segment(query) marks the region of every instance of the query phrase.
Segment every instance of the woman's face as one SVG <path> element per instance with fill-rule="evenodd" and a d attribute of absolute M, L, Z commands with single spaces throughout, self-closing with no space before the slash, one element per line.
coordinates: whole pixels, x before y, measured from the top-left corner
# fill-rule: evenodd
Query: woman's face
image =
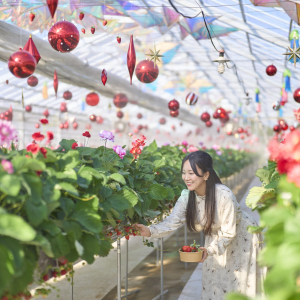
<path fill-rule="evenodd" d="M 200 177 L 195 174 L 190 164 L 189 160 L 186 160 L 183 165 L 182 174 L 182 178 L 185 183 L 190 191 L 198 190 L 202 186 L 206 184 L 204 178 L 207 178 L 205 177 Z M 196 165 L 198 173 L 198 174 L 203 176 L 204 175 L 202 170 L 197 166 Z"/>

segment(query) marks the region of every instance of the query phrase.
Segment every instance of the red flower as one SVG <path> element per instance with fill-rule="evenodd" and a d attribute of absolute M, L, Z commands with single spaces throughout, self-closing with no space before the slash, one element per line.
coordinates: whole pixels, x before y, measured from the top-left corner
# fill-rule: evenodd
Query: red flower
<path fill-rule="evenodd" d="M 87 131 L 86 131 L 81 135 L 87 137 L 88 138 L 92 137 L 91 136 L 89 132 Z"/>
<path fill-rule="evenodd" d="M 31 144 L 29 144 L 26 149 L 28 152 L 32 152 L 33 154 L 37 154 L 39 150 L 39 146 L 37 144 L 33 143 Z"/>
<path fill-rule="evenodd" d="M 41 153 L 43 154 L 44 158 L 47 158 L 46 153 L 47 155 L 47 150 L 45 148 L 41 147 L 40 150 Z"/>
<path fill-rule="evenodd" d="M 47 138 L 49 141 L 54 139 L 54 135 L 53 132 L 49 131 L 47 131 Z"/>
<path fill-rule="evenodd" d="M 37 176 L 41 177 L 39 176 L 41 175 L 42 171 L 36 171 Z"/>
<path fill-rule="evenodd" d="M 72 149 L 76 149 L 78 146 L 78 144 L 76 142 L 72 144 Z"/>
<path fill-rule="evenodd" d="M 43 118 L 45 119 L 40 119 L 40 122 L 43 124 L 48 124 L 49 123 L 47 119 Z"/>
<path fill-rule="evenodd" d="M 32 137 L 34 140 L 38 141 L 42 141 L 44 139 L 44 135 L 40 134 L 40 132 L 37 132 L 33 134 Z"/>

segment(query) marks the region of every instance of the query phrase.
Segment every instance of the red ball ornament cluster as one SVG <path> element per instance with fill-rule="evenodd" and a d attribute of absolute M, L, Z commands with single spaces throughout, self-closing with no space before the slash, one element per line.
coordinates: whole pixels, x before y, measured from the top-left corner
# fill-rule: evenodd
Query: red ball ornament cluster
<path fill-rule="evenodd" d="M 36 76 L 32 75 L 33 76 L 28 77 L 27 82 L 28 85 L 32 87 L 33 87 L 37 86 L 38 82 L 38 78 Z"/>
<path fill-rule="evenodd" d="M 273 65 L 269 65 L 266 69 L 266 72 L 268 76 L 274 76 L 277 72 L 277 68 Z"/>
<path fill-rule="evenodd" d="M 65 52 L 69 52 L 75 49 L 77 46 L 79 42 L 80 35 L 78 30 L 76 26 L 70 22 L 66 21 L 60 21 L 56 23 L 50 28 L 50 29 L 48 33 L 48 38 L 49 42 L 53 49 L 57 51 L 65 53 Z"/>
<path fill-rule="evenodd" d="M 93 92 L 89 93 L 86 97 L 86 103 L 91 106 L 95 106 L 99 103 L 100 99 L 97 93 Z"/>
<path fill-rule="evenodd" d="M 140 62 L 137 64 L 135 72 L 137 79 L 143 83 L 150 83 L 154 82 L 157 78 L 159 74 L 159 70 L 157 64 L 154 66 L 154 61 L 144 60 Z"/>
<path fill-rule="evenodd" d="M 213 115 L 213 118 L 216 119 L 220 119 L 221 123 L 224 124 L 229 121 L 229 116 L 227 111 L 221 107 L 220 107 L 216 109 Z"/>
<path fill-rule="evenodd" d="M 123 108 L 127 105 L 128 101 L 128 99 L 126 95 L 121 93 L 116 95 L 115 96 L 113 100 L 114 105 L 118 108 Z"/>
<path fill-rule="evenodd" d="M 277 124 L 273 127 L 273 131 L 277 133 L 282 133 L 280 132 L 285 131 L 289 129 L 289 127 L 285 120 L 281 119 L 279 121 L 278 119 L 278 124 Z"/>
<path fill-rule="evenodd" d="M 66 90 L 63 94 L 63 98 L 66 100 L 71 100 L 72 98 L 72 93 L 71 92 L 67 90 L 67 92 Z"/>
<path fill-rule="evenodd" d="M 0 119 L 8 121 L 12 121 L 13 117 L 13 111 L 11 106 L 8 110 L 3 113 L 0 114 Z"/>
<path fill-rule="evenodd" d="M 206 122 L 210 121 L 210 114 L 208 112 L 204 112 L 204 114 L 203 112 L 200 118 L 202 121 L 206 123 Z"/>

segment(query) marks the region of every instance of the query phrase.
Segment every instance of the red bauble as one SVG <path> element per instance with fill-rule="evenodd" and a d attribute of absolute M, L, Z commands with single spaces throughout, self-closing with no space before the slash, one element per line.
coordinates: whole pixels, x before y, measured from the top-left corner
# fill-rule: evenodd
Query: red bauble
<path fill-rule="evenodd" d="M 52 17 L 53 20 L 54 16 L 54 15 L 56 11 L 58 3 L 58 0 L 47 0 L 47 5 L 49 9 L 50 13 Z"/>
<path fill-rule="evenodd" d="M 91 122 L 95 122 L 96 120 L 96 116 L 94 114 L 89 117 L 89 118 Z"/>
<path fill-rule="evenodd" d="M 78 123 L 76 122 L 75 121 L 72 125 L 74 129 L 77 129 L 78 127 Z"/>
<path fill-rule="evenodd" d="M 0 114 L 0 119 L 2 119 L 8 121 L 12 121 L 13 117 L 13 111 L 11 106 L 8 110 L 3 113 Z"/>
<path fill-rule="evenodd" d="M 268 76 L 274 76 L 277 72 L 277 68 L 273 65 L 269 65 L 266 69 L 266 72 Z"/>
<path fill-rule="evenodd" d="M 171 128 L 175 131 L 176 128 L 175 125 L 172 125 Z"/>
<path fill-rule="evenodd" d="M 101 116 L 97 116 L 96 119 L 97 123 L 102 124 L 104 120 Z"/>
<path fill-rule="evenodd" d="M 132 78 L 134 71 L 136 63 L 136 56 L 135 49 L 133 41 L 133 35 L 131 35 L 130 40 L 127 56 L 127 64 L 130 77 L 130 83 L 132 86 Z"/>
<path fill-rule="evenodd" d="M 295 90 L 293 95 L 294 99 L 297 103 L 300 103 L 300 88 L 299 88 Z"/>
<path fill-rule="evenodd" d="M 61 21 L 56 23 L 50 28 L 50 29 L 48 33 L 48 39 L 50 44 L 56 51 L 63 52 L 69 52 L 75 49 L 78 45 L 80 36 L 76 26 L 69 22 L 65 21 Z"/>
<path fill-rule="evenodd" d="M 165 118 L 161 118 L 159 121 L 160 124 L 162 125 L 166 124 L 166 119 Z"/>
<path fill-rule="evenodd" d="M 66 100 L 71 100 L 72 98 L 72 93 L 71 92 L 67 90 L 67 92 L 66 90 L 63 94 L 63 98 Z"/>
<path fill-rule="evenodd" d="M 232 132 L 230 131 L 228 132 L 227 133 L 228 136 L 232 135 Z"/>
<path fill-rule="evenodd" d="M 219 117 L 218 113 L 217 112 L 216 110 L 213 115 L 214 120 L 215 119 L 218 119 Z"/>
<path fill-rule="evenodd" d="M 36 76 L 32 75 L 33 76 L 28 77 L 27 82 L 29 86 L 33 87 L 37 86 L 38 82 L 38 78 Z"/>
<path fill-rule="evenodd" d="M 280 128 L 285 131 L 289 128 L 287 123 L 284 122 L 283 124 L 280 124 Z"/>
<path fill-rule="evenodd" d="M 45 109 L 44 113 L 43 111 L 43 114 L 47 119 L 49 115 L 49 113 L 48 109 Z"/>
<path fill-rule="evenodd" d="M 34 22 L 33 21 L 35 18 L 35 14 L 31 12 L 30 11 L 29 18 L 30 22 Z"/>
<path fill-rule="evenodd" d="M 178 111 L 180 106 L 179 102 L 175 99 L 171 100 L 168 104 L 168 108 L 172 111 Z"/>
<path fill-rule="evenodd" d="M 86 103 L 91 106 L 95 106 L 99 103 L 100 99 L 97 93 L 93 92 L 91 93 L 89 93 L 86 97 Z"/>
<path fill-rule="evenodd" d="M 64 124 L 62 123 L 60 123 L 59 126 L 60 129 L 63 129 L 64 128 Z"/>
<path fill-rule="evenodd" d="M 186 103 L 189 105 L 194 105 L 196 104 L 198 100 L 198 95 L 197 97 L 194 93 L 190 92 L 186 97 Z"/>
<path fill-rule="evenodd" d="M 206 122 L 210 120 L 210 116 L 208 112 L 204 112 L 204 114 L 203 112 L 200 118 L 203 122 Z"/>
<path fill-rule="evenodd" d="M 242 135 L 239 137 L 243 140 L 245 138 L 244 135 Z"/>
<path fill-rule="evenodd" d="M 62 102 L 60 107 L 60 111 L 63 112 L 67 112 L 68 110 L 67 111 L 67 106 L 65 102 Z"/>
<path fill-rule="evenodd" d="M 221 107 L 220 107 L 216 109 L 216 112 L 218 116 L 218 118 L 222 119 L 226 117 L 227 115 L 227 114 L 226 110 Z"/>
<path fill-rule="evenodd" d="M 20 50 L 16 52 L 11 55 L 8 61 L 8 67 L 11 73 L 15 76 L 19 78 L 26 78 L 33 74 L 35 70 L 36 66 L 36 61 L 34 57 L 28 52 L 24 51 L 20 48 Z"/>
<path fill-rule="evenodd" d="M 105 69 L 103 69 L 101 77 L 102 82 L 104 86 L 105 86 L 105 85 L 107 81 L 107 73 Z"/>
<path fill-rule="evenodd" d="M 296 130 L 295 129 L 295 127 L 291 125 L 290 127 L 290 131 Z"/>
<path fill-rule="evenodd" d="M 31 105 L 27 105 L 25 108 L 26 112 L 31 112 L 32 110 L 32 106 Z"/>
<path fill-rule="evenodd" d="M 213 124 L 210 120 L 205 122 L 206 126 L 207 127 L 211 127 Z"/>
<path fill-rule="evenodd" d="M 64 124 L 64 129 L 68 129 L 69 128 L 69 124 L 67 120 Z"/>
<path fill-rule="evenodd" d="M 138 119 L 141 119 L 142 118 L 142 114 L 140 113 L 138 113 L 137 116 Z"/>
<path fill-rule="evenodd" d="M 143 128 L 143 126 L 142 125 L 138 125 L 138 130 L 142 130 Z"/>
<path fill-rule="evenodd" d="M 279 125 L 275 125 L 273 128 L 274 132 L 280 132 L 280 126 Z"/>
<path fill-rule="evenodd" d="M 120 94 L 115 95 L 114 99 L 113 100 L 114 105 L 118 108 L 123 108 L 127 105 L 128 101 L 128 100 L 125 94 L 120 93 Z"/>
<path fill-rule="evenodd" d="M 244 129 L 240 127 L 239 127 L 237 131 L 238 131 L 239 135 L 240 134 L 244 132 Z"/>
<path fill-rule="evenodd" d="M 55 95 L 57 98 L 58 83 L 58 79 L 56 70 L 55 70 L 54 75 L 53 86 L 55 91 Z"/>
<path fill-rule="evenodd" d="M 91 130 L 92 128 L 91 124 L 86 124 L 86 128 L 87 130 Z"/>
<path fill-rule="evenodd" d="M 41 58 L 41 57 L 32 39 L 32 36 L 30 35 L 28 40 L 24 47 L 23 46 L 23 51 L 27 51 L 28 52 L 34 57 L 36 61 L 36 65 L 37 65 L 39 61 Z"/>
<path fill-rule="evenodd" d="M 121 117 L 122 119 L 124 115 L 123 112 L 119 111 L 118 113 L 117 111 L 117 117 L 121 119 Z"/>
<path fill-rule="evenodd" d="M 177 117 L 179 115 L 179 111 L 178 110 L 174 111 L 171 110 L 170 112 L 170 116 L 173 117 Z"/>
<path fill-rule="evenodd" d="M 39 122 L 38 124 L 37 122 L 35 125 L 35 129 L 36 127 L 38 129 L 40 126 Z"/>
<path fill-rule="evenodd" d="M 157 78 L 159 74 L 159 70 L 157 64 L 154 66 L 154 61 L 144 60 L 140 62 L 139 62 L 137 66 L 136 67 L 135 73 L 139 81 L 140 81 L 143 83 L 150 83 L 154 82 Z"/>

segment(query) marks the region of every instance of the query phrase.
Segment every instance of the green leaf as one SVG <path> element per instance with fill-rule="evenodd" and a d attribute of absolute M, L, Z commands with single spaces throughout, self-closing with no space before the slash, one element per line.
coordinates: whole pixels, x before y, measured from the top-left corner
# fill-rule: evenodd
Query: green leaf
<path fill-rule="evenodd" d="M 96 150 L 95 148 L 83 147 L 77 147 L 76 149 L 79 153 L 81 155 L 92 155 Z"/>
<path fill-rule="evenodd" d="M 25 180 L 29 188 L 30 189 L 28 193 L 31 197 L 32 202 L 33 202 L 38 205 L 41 202 L 42 198 L 41 199 L 42 193 L 42 183 L 39 177 L 35 174 L 32 174 L 28 173 L 22 175 L 24 180 Z"/>
<path fill-rule="evenodd" d="M 111 175 L 110 174 L 109 178 L 114 180 L 124 185 L 126 184 L 125 178 L 120 174 L 119 173 L 115 173 Z"/>
<path fill-rule="evenodd" d="M 111 203 L 112 207 L 116 209 L 121 211 L 129 208 L 134 206 L 138 201 L 138 197 L 132 192 L 126 189 L 122 189 L 122 190 L 118 192 L 107 198 L 107 202 L 108 201 Z"/>
<path fill-rule="evenodd" d="M 168 199 L 169 200 L 173 200 L 175 196 L 175 194 L 172 188 L 170 187 L 166 187 L 166 188 L 168 192 L 167 200 Z"/>
<path fill-rule="evenodd" d="M 21 187 L 21 185 L 19 177 L 17 175 L 4 173 L 5 174 L 0 174 L 0 190 L 4 193 L 11 196 L 16 196 L 19 194 Z"/>
<path fill-rule="evenodd" d="M 268 190 L 263 187 L 256 187 L 258 186 L 251 188 L 248 195 L 246 199 L 246 205 L 251 208 L 253 209 L 256 208 L 256 207 L 258 203 L 265 194 L 268 193 L 272 192 L 272 190 Z"/>
<path fill-rule="evenodd" d="M 256 233 L 261 233 L 264 228 L 265 227 L 255 226 L 248 226 L 247 229 L 247 231 L 253 234 Z"/>
<path fill-rule="evenodd" d="M 151 198 L 157 200 L 162 200 L 167 197 L 168 197 L 169 192 L 168 191 L 166 188 L 158 184 L 155 184 L 151 185 L 148 192 Z"/>
<path fill-rule="evenodd" d="M 64 231 L 68 233 L 69 234 L 71 233 L 74 237 L 75 240 L 79 240 L 82 234 L 82 230 L 81 227 L 78 222 L 70 220 L 64 220 L 63 223 L 63 227 Z"/>
<path fill-rule="evenodd" d="M 104 257 L 108 255 L 111 249 L 113 249 L 113 247 L 109 241 L 104 240 L 100 240 L 99 242 L 100 244 L 100 248 L 98 253 L 100 257 Z"/>
<path fill-rule="evenodd" d="M 161 214 L 161 212 L 159 211 L 148 210 L 146 213 L 146 215 L 147 215 L 153 218 L 156 217 L 156 216 Z"/>
<path fill-rule="evenodd" d="M 258 178 L 259 176 L 260 181 L 265 185 L 269 183 L 269 180 L 271 173 L 269 170 L 263 169 L 258 169 L 255 174 Z"/>
<path fill-rule="evenodd" d="M 158 148 L 155 140 L 147 147 L 145 147 L 148 152 L 155 152 Z"/>
<path fill-rule="evenodd" d="M 92 236 L 94 235 L 86 234 L 84 233 L 81 239 L 80 238 L 80 242 L 84 249 L 83 255 L 80 257 L 85 260 L 90 264 L 92 264 L 94 261 L 94 255 L 99 253 L 100 247 L 100 245 L 96 237 Z"/>
<path fill-rule="evenodd" d="M 17 239 L 21 241 L 30 241 L 34 239 L 36 235 L 36 231 L 22 218 L 20 216 L 9 214 L 1 214 L 0 221 L 0 235 L 10 236 L 11 237 Z"/>
<path fill-rule="evenodd" d="M 101 218 L 94 210 L 88 209 L 82 209 L 82 210 L 74 212 L 72 218 L 77 221 L 86 228 L 90 231 L 94 233 L 98 233 L 101 232 L 102 228 L 103 228 L 101 220 Z"/>
<path fill-rule="evenodd" d="M 39 229 L 43 231 L 48 232 L 51 236 L 55 237 L 57 235 L 61 233 L 61 229 L 56 225 L 54 224 L 52 220 L 46 220 L 41 223 L 43 224 L 40 224 Z"/>
<path fill-rule="evenodd" d="M 0 263 L 0 271 L 1 269 L 0 276 L 0 296 L 4 292 L 8 285 L 14 273 L 14 266 L 13 268 L 14 262 L 14 258 L 12 252 L 4 246 L 0 244 L 0 258 L 1 256 Z"/>
<path fill-rule="evenodd" d="M 59 201 L 62 209 L 63 209 L 67 217 L 73 210 L 75 205 L 73 201 L 71 199 L 67 198 L 61 197 Z"/>
<path fill-rule="evenodd" d="M 110 224 L 114 227 L 116 226 L 116 223 L 113 217 L 112 218 L 112 214 L 110 212 L 106 212 L 107 218 Z"/>
<path fill-rule="evenodd" d="M 109 197 L 112 193 L 112 191 L 109 187 L 103 186 L 102 186 L 100 190 L 100 194 L 104 199 Z"/>
<path fill-rule="evenodd" d="M 66 182 L 62 182 L 60 183 L 55 185 L 55 189 L 61 190 L 61 189 L 66 191 L 71 194 L 77 196 L 79 196 L 79 194 L 77 190 L 72 184 Z"/>
<path fill-rule="evenodd" d="M 62 139 L 59 144 L 60 144 L 65 151 L 66 151 L 72 150 L 72 146 L 74 142 L 75 143 L 77 142 L 73 139 L 70 140 Z"/>
<path fill-rule="evenodd" d="M 80 162 L 79 159 L 79 153 L 76 151 L 70 151 L 65 154 L 64 154 L 59 162 L 60 170 L 62 170 L 62 171 L 75 168 Z"/>
<path fill-rule="evenodd" d="M 43 220 L 46 219 L 47 215 L 47 207 L 45 202 L 43 201 L 41 201 L 39 205 L 35 205 L 34 203 L 29 200 L 27 200 L 25 204 L 25 208 L 27 213 L 28 218 L 30 222 L 33 226 L 36 226 L 42 223 Z"/>
<path fill-rule="evenodd" d="M 42 249 L 48 257 L 53 257 L 54 255 L 52 251 L 50 242 L 40 233 L 37 233 L 37 234 L 34 240 L 30 241 L 31 242 L 26 242 L 26 244 L 31 245 L 33 245 L 41 247 Z"/>
<path fill-rule="evenodd" d="M 166 163 L 164 158 L 160 159 L 162 160 L 156 160 L 153 162 L 154 166 L 154 170 L 161 168 L 164 166 L 165 166 Z"/>

